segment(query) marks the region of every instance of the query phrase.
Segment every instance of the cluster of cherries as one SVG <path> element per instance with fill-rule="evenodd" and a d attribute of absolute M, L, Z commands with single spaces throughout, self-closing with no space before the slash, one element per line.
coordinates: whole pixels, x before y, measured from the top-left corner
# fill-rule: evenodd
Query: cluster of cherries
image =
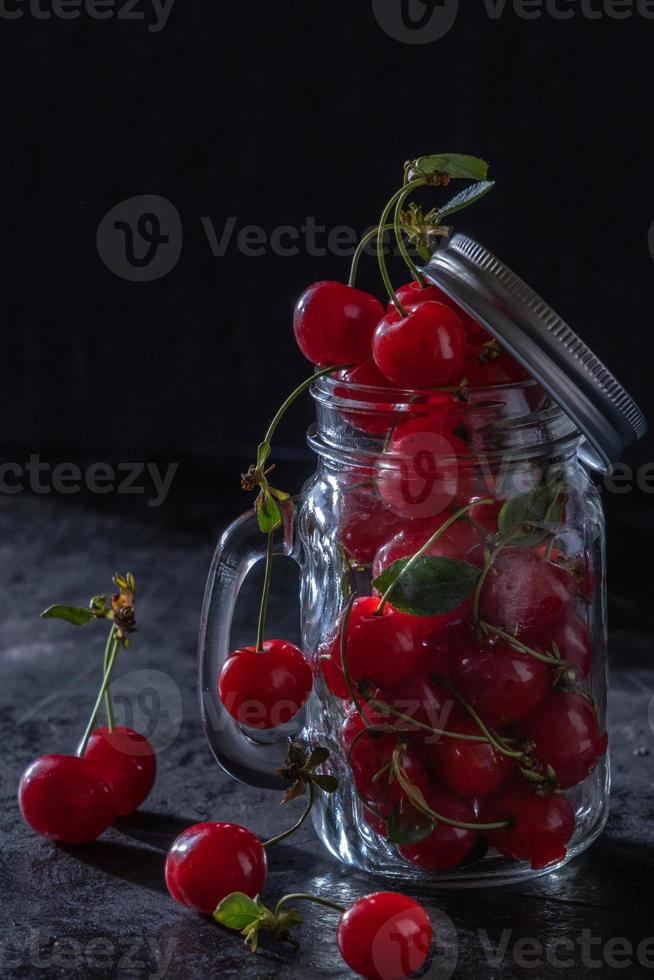
<path fill-rule="evenodd" d="M 146 737 L 130 728 L 114 725 L 110 688 L 111 676 L 119 648 L 129 645 L 129 634 L 135 629 L 134 606 L 135 583 L 132 574 L 113 577 L 120 591 L 113 595 L 109 607 L 104 596 L 94 597 L 88 609 L 59 605 L 51 607 L 43 615 L 49 618 L 61 618 L 78 625 L 101 619 L 109 620 L 111 624 L 105 655 L 102 683 L 95 706 L 76 755 L 52 754 L 40 757 L 30 764 L 22 776 L 19 787 L 19 805 L 25 821 L 40 835 L 62 843 L 85 843 L 97 838 L 120 816 L 131 813 L 139 807 L 151 792 L 156 776 L 156 755 L 153 747 Z M 95 727 L 102 701 L 107 705 L 108 725 Z"/>

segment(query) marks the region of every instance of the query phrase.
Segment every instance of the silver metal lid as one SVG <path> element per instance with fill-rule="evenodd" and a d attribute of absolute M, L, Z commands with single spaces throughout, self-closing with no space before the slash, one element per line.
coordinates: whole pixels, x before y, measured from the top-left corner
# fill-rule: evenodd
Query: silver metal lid
<path fill-rule="evenodd" d="M 446 247 L 437 251 L 427 266 L 420 270 L 428 280 L 437 285 L 476 319 L 520 362 L 574 421 L 585 438 L 579 454 L 592 468 L 605 472 L 620 458 L 625 447 L 639 439 L 648 430 L 645 418 L 636 403 L 606 367 L 563 320 L 522 280 L 490 252 L 467 236 L 457 233 Z"/>

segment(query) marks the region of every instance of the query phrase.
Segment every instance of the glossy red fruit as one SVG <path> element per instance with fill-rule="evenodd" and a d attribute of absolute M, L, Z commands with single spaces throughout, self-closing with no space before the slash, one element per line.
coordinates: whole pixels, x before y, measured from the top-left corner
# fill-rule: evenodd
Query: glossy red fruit
<path fill-rule="evenodd" d="M 313 684 L 312 670 L 302 651 L 288 641 L 273 639 L 263 642 L 263 652 L 257 652 L 254 646 L 240 649 L 231 654 L 223 665 L 218 682 L 219 695 L 228 713 L 242 724 L 252 728 L 262 730 L 280 727 L 293 719 L 303 707 L 311 692 Z"/>
<path fill-rule="evenodd" d="M 515 764 L 513 760 L 501 753 L 488 742 L 472 741 L 448 737 L 442 738 L 426 746 L 429 760 L 437 777 L 444 785 L 458 796 L 471 801 L 478 800 L 490 795 L 507 782 L 515 771 Z M 467 713 L 458 708 L 451 716 L 447 726 L 447 730 L 465 735 L 478 736 L 482 734 L 478 725 Z"/>
<path fill-rule="evenodd" d="M 567 570 L 527 549 L 515 547 L 506 549 L 498 556 L 482 590 L 480 605 L 480 611 L 483 619 L 513 635 L 519 634 L 520 639 L 541 641 L 568 618 L 575 599 L 576 591 L 574 580 Z"/>
<path fill-rule="evenodd" d="M 392 382 L 399 387 L 411 389 L 421 389 L 457 383 L 461 380 L 467 349 L 466 334 L 460 319 L 451 309 L 440 303 L 426 302 L 409 311 L 407 316 L 403 318 L 395 314 L 386 315 L 375 329 L 373 340 L 373 356 L 379 370 Z"/>
<path fill-rule="evenodd" d="M 480 804 L 479 822 L 492 823 L 507 820 L 512 824 L 507 828 L 481 832 L 483 837 L 502 854 L 515 860 L 530 862 L 534 871 L 565 860 L 567 851 L 566 846 L 572 836 L 575 826 L 575 815 L 567 799 L 562 794 L 536 795 L 525 782 L 506 786 Z"/>
<path fill-rule="evenodd" d="M 498 500 L 491 504 L 483 504 L 479 503 L 472 507 L 468 512 L 468 517 L 481 526 L 483 530 L 491 534 L 497 534 L 499 530 L 498 522 L 500 513 L 505 503 L 503 500 Z M 476 498 L 480 500 L 490 498 Z"/>
<path fill-rule="evenodd" d="M 90 760 L 62 754 L 53 754 L 38 758 L 23 772 L 18 791 L 19 806 L 24 819 L 34 831 L 55 841 L 67 843 L 84 843 L 94 840 L 110 826 L 118 813 L 113 788 L 100 766 Z"/>
<path fill-rule="evenodd" d="M 556 773 L 561 789 L 567 789 L 577 785 L 593 772 L 600 758 L 607 752 L 607 735 L 600 731 L 596 713 L 589 701 L 581 694 L 571 694 L 552 692 L 531 715 L 515 726 L 518 736 L 535 743 L 535 757 L 544 766 L 551 766 Z"/>
<path fill-rule="evenodd" d="M 566 662 L 577 669 L 579 678 L 584 679 L 589 675 L 593 664 L 593 648 L 592 637 L 589 627 L 578 615 L 573 614 L 565 623 L 553 632 L 548 642 L 545 646 L 550 651 L 555 644 L 561 656 Z"/>
<path fill-rule="evenodd" d="M 467 355 L 463 369 L 463 373 L 470 388 L 487 387 L 499 385 L 512 384 L 525 380 L 529 377 L 528 372 L 509 354 L 501 349 L 495 340 L 482 335 L 477 338 L 470 338 Z"/>
<path fill-rule="evenodd" d="M 439 674 L 455 685 L 458 678 L 461 662 L 471 650 L 477 648 L 475 634 L 471 627 L 462 623 L 450 623 L 436 632 L 425 637 L 421 644 L 421 649 L 423 657 L 422 668 L 427 675 Z"/>
<path fill-rule="evenodd" d="M 455 705 L 454 699 L 444 688 L 434 682 L 427 671 L 421 669 L 401 684 L 380 691 L 378 696 L 381 701 L 408 718 L 430 728 L 439 730 L 449 727 L 449 720 Z M 409 722 L 398 721 L 407 732 L 412 732 L 425 741 L 436 737 L 432 733 L 418 729 Z"/>
<path fill-rule="evenodd" d="M 481 649 L 473 640 L 465 653 L 460 656 L 457 674 L 457 685 L 460 691 L 487 723 L 497 727 L 515 722 L 529 715 L 546 695 L 551 679 L 549 668 L 539 660 L 528 654 L 519 653 L 507 642 L 500 640 Z"/>
<path fill-rule="evenodd" d="M 351 425 L 364 432 L 375 435 L 380 435 L 387 432 L 393 424 L 395 417 L 393 409 L 394 401 L 391 382 L 380 372 L 373 359 L 370 359 L 350 369 L 341 372 L 338 377 L 347 383 L 335 387 L 334 393 L 336 397 L 361 403 L 363 407 L 356 411 L 343 410 L 343 415 Z"/>
<path fill-rule="evenodd" d="M 392 687 L 410 677 L 419 663 L 419 650 L 406 616 L 401 616 L 387 603 L 381 614 L 377 613 L 380 604 L 378 598 L 370 596 L 356 599 L 352 607 L 346 639 L 346 657 L 348 668 L 354 682 L 368 681 L 375 686 Z M 342 617 L 332 647 L 332 655 L 336 665 L 341 665 L 340 649 L 342 626 Z"/>
<path fill-rule="evenodd" d="M 312 363 L 322 365 L 356 363 L 370 359 L 372 338 L 376 325 L 385 313 L 381 304 L 373 295 L 336 281 L 322 281 L 308 287 L 297 302 L 294 313 L 293 324 L 296 339 L 301 351 Z"/>
<path fill-rule="evenodd" d="M 455 500 L 464 497 L 469 499 L 476 494 L 478 471 L 473 448 L 454 434 L 443 434 L 438 424 L 428 417 L 415 419 L 399 424 L 393 431 L 385 451 L 379 457 L 376 467 L 376 481 L 379 494 L 397 514 L 412 521 L 445 515 Z"/>
<path fill-rule="evenodd" d="M 362 802 L 371 804 L 386 818 L 394 805 L 404 798 L 404 793 L 391 767 L 394 754 L 399 746 L 401 751 L 400 762 L 409 781 L 423 792 L 428 789 L 430 778 L 422 754 L 416 746 L 411 743 L 404 745 L 405 737 L 395 732 L 367 730 L 351 740 L 348 750 L 348 757 L 355 786 Z M 351 730 L 340 734 L 343 742 L 351 736 Z"/>
<path fill-rule="evenodd" d="M 342 917 L 338 928 L 337 939 L 340 952 L 347 965 L 357 974 L 367 980 L 402 980 L 415 974 L 426 962 L 432 943 L 432 926 L 426 910 L 420 905 L 406 896 L 396 893 L 376 893 L 358 900 Z"/>
<path fill-rule="evenodd" d="M 433 871 L 446 870 L 456 866 L 464 860 L 475 845 L 477 835 L 475 831 L 438 822 L 433 832 L 424 840 L 416 844 L 402 846 L 398 849 L 404 858 L 419 867 Z M 448 790 L 432 785 L 424 794 L 427 803 L 433 811 L 449 819 L 467 823 L 475 823 L 476 819 L 472 805 L 456 796 Z"/>
<path fill-rule="evenodd" d="M 343 495 L 339 513 L 339 538 L 342 545 L 354 561 L 363 564 L 371 564 L 381 545 L 398 532 L 401 526 L 401 519 L 376 493 L 372 487 L 360 486 L 347 491 Z"/>
<path fill-rule="evenodd" d="M 153 746 L 143 735 L 129 728 L 119 726 L 113 731 L 103 727 L 93 730 L 84 756 L 100 766 L 113 787 L 118 814 L 123 815 L 133 812 L 143 803 L 150 793 L 154 784 L 157 769 L 156 756 Z"/>
<path fill-rule="evenodd" d="M 175 839 L 167 855 L 165 866 L 165 879 L 168 890 L 176 901 L 201 913 L 212 914 L 220 902 L 232 892 L 243 892 L 253 899 L 262 892 L 267 878 L 267 859 L 263 844 L 247 829 L 231 823 L 201 822 L 188 828 Z"/>
<path fill-rule="evenodd" d="M 482 336 L 488 340 L 492 339 L 480 324 L 442 290 L 433 283 L 423 287 L 414 281 L 400 287 L 395 293 L 401 305 L 405 308 L 414 307 L 425 302 L 437 302 L 443 304 L 455 312 L 461 321 L 468 335 L 472 337 Z M 397 313 L 394 303 L 390 302 L 387 308 L 387 314 Z"/>

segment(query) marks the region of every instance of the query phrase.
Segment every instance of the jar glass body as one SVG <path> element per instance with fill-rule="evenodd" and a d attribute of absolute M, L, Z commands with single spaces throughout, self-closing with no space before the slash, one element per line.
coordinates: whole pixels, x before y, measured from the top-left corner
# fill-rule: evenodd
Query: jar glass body
<path fill-rule="evenodd" d="M 605 736 L 607 684 L 604 529 L 600 496 L 576 453 L 582 439 L 573 424 L 533 381 L 476 391 L 462 399 L 449 395 L 382 394 L 342 387 L 325 378 L 314 386 L 318 420 L 308 436 L 319 467 L 297 503 L 297 535 L 302 568 L 300 600 L 303 646 L 314 666 L 315 686 L 307 711 L 305 737 L 328 747 L 340 790 L 318 800 L 313 819 L 322 842 L 340 861 L 368 872 L 429 885 L 501 884 L 553 870 L 588 846 L 603 829 L 608 814 L 609 762 Z M 565 856 L 543 867 L 488 846 L 488 836 L 470 831 L 433 849 L 411 846 L 411 808 L 397 776 L 398 746 L 417 767 L 416 785 L 432 809 L 468 823 L 482 823 L 488 800 L 511 784 L 565 797 L 574 813 L 574 830 Z M 397 618 L 400 632 L 407 625 L 421 656 L 407 655 L 407 677 L 395 668 L 401 655 L 378 634 L 370 633 L 371 651 L 352 647 L 353 664 L 339 634 L 350 596 L 377 603 L 395 563 L 411 557 L 447 520 L 452 522 L 413 569 L 421 565 L 427 574 L 474 569 L 475 586 L 462 602 L 443 613 L 436 594 L 432 609 L 429 581 L 417 597 L 409 568 L 387 600 L 392 615 L 394 598 L 405 619 Z M 453 746 L 456 731 L 498 737 L 507 754 L 484 774 Z M 447 698 L 436 681 L 443 670 L 447 681 Z"/>

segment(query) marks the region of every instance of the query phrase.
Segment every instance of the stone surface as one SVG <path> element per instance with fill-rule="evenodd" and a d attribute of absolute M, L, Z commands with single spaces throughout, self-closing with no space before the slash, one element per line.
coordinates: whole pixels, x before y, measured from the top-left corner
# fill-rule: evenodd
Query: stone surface
<path fill-rule="evenodd" d="M 182 531 L 45 501 L 0 500 L 0 551 L 3 563 L 0 717 L 3 761 L 2 774 L 1 918 L 0 975 L 7 980 L 47 977 L 187 980 L 212 976 L 262 980 L 351 977 L 333 943 L 334 915 L 310 906 L 297 936 L 301 948 L 265 943 L 256 957 L 213 923 L 175 905 L 165 889 L 162 872 L 166 849 L 177 832 L 199 819 L 216 818 L 244 823 L 263 836 L 288 827 L 290 814 L 278 807 L 275 795 L 236 784 L 216 767 L 203 737 L 196 702 L 196 640 L 204 582 L 211 554 L 211 536 L 203 531 Z M 596 977 L 653 975 L 654 935 L 651 908 L 654 861 L 653 737 L 648 715 L 654 674 L 640 668 L 614 675 L 611 721 L 614 763 L 613 807 L 607 831 L 593 848 L 561 872 L 531 884 L 484 891 L 443 891 L 421 896 L 436 917 L 446 915 L 455 928 L 440 926 L 430 978 Z M 121 820 L 96 843 L 78 848 L 56 846 L 32 834 L 21 819 L 14 799 L 20 773 L 33 756 L 52 751 L 73 751 L 97 688 L 105 629 L 97 624 L 79 630 L 60 622 L 39 621 L 39 612 L 55 600 L 86 604 L 90 594 L 108 589 L 114 567 L 134 570 L 139 587 L 139 629 L 132 651 L 121 655 L 119 688 L 144 725 L 153 718 L 162 748 L 157 786 L 141 812 Z M 384 885 L 338 866 L 321 848 L 307 825 L 294 838 L 272 853 L 268 894 L 274 897 L 290 891 L 313 891 L 345 902 Z M 277 632 L 297 633 L 293 570 L 281 564 L 269 617 Z M 256 581 L 247 586 L 236 625 L 236 642 L 250 639 L 256 614 Z M 163 717 L 150 690 L 169 685 L 168 717 Z"/>

